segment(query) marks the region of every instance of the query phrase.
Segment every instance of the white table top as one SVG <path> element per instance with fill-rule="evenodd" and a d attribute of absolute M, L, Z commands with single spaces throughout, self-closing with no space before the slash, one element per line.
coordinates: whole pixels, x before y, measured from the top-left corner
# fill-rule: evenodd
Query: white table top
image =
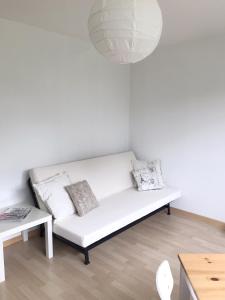
<path fill-rule="evenodd" d="M 22 231 L 49 221 L 52 220 L 52 216 L 46 212 L 45 212 L 30 205 L 24 205 L 18 204 L 20 205 L 14 205 L 9 207 L 27 207 L 32 208 L 32 210 L 24 220 L 20 221 L 0 221 L 0 238 L 3 238 L 17 233 Z"/>

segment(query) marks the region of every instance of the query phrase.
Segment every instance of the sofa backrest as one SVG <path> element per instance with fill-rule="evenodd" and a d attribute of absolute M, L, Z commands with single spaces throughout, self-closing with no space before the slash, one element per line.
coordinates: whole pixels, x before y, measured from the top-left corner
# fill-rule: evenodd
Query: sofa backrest
<path fill-rule="evenodd" d="M 131 173 L 132 167 L 132 161 L 135 157 L 132 151 L 123 153 L 106 156 L 90 159 L 61 164 L 56 165 L 37 168 L 30 170 L 30 177 L 33 184 L 42 181 L 59 173 L 66 172 L 69 176 L 72 182 L 75 183 L 79 181 L 86 180 L 88 181 L 98 200 L 100 200 L 106 197 L 124 190 L 129 188 L 133 185 Z"/>

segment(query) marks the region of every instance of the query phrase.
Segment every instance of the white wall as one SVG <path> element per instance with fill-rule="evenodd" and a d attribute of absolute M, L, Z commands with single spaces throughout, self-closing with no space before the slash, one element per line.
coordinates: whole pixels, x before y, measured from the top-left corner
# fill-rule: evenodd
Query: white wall
<path fill-rule="evenodd" d="M 168 183 L 179 188 L 183 191 L 183 198 L 175 203 L 176 207 L 202 215 L 225 221 L 225 84 L 225 38 L 216 38 L 187 44 L 170 46 L 159 49 L 146 60 L 132 67 L 131 86 L 132 91 L 131 114 L 131 135 L 132 147 L 140 157 L 146 159 L 161 158 L 165 175 Z"/>
<path fill-rule="evenodd" d="M 67 161 L 127 150 L 130 146 L 129 139 L 130 134 L 132 147 L 140 158 L 149 159 L 158 157 L 162 159 L 164 172 L 168 183 L 182 189 L 184 197 L 174 206 L 220 220 L 225 220 L 223 204 L 225 196 L 225 84 L 225 39 L 219 38 L 179 45 L 158 48 L 152 56 L 140 63 L 133 66 L 130 79 L 129 67 L 110 64 L 86 44 L 77 40 L 18 23 L 0 19 L 0 185 L 0 207 L 20 201 L 30 201 L 30 195 L 26 186 L 27 170 L 33 167 L 43 165 Z M 131 107 L 131 116 L 129 129 L 129 111 Z M 131 86 L 131 103 L 129 103 L 130 95 Z"/>
<path fill-rule="evenodd" d="M 129 82 L 129 67 L 112 65 L 98 55 L 94 49 L 90 50 L 85 44 L 80 41 L 36 28 L 18 23 L 0 19 L 0 154 L 0 207 L 16 202 L 29 201 L 29 195 L 26 183 L 28 169 L 37 166 L 56 163 L 127 150 L 129 146 L 129 99 L 130 95 Z"/>

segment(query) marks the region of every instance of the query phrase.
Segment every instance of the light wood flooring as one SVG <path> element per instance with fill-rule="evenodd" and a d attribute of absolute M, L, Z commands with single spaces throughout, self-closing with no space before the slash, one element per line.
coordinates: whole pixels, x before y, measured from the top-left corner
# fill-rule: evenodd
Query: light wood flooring
<path fill-rule="evenodd" d="M 163 212 L 161 212 L 99 246 L 90 252 L 91 263 L 88 267 L 83 264 L 83 256 L 74 249 L 57 240 L 54 241 L 54 259 L 50 261 L 44 256 L 44 239 L 37 237 L 31 239 L 26 243 L 20 242 L 12 246 L 5 248 L 6 282 L 0 285 L 0 300 L 47 300 L 51 299 L 74 300 L 112 300 L 136 299 L 141 300 L 154 300 L 158 299 L 155 287 L 155 271 L 162 260 L 168 259 L 171 265 L 175 283 L 172 299 L 178 299 L 179 274 L 179 263 L 176 255 L 181 252 L 225 252 L 225 230 L 205 223 L 174 215 L 168 216 Z"/>

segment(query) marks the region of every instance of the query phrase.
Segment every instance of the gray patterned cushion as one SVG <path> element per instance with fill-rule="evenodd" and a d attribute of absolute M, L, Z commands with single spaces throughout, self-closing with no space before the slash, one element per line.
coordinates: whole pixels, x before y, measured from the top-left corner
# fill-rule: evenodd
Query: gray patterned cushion
<path fill-rule="evenodd" d="M 149 163 L 140 161 L 134 161 L 133 164 L 133 172 L 132 172 L 136 182 L 139 191 L 144 191 L 151 190 L 162 189 L 164 186 L 161 169 L 161 164 L 160 160 L 156 160 Z"/>
<path fill-rule="evenodd" d="M 66 187 L 66 191 L 67 191 L 70 197 L 73 202 L 77 212 L 79 216 L 83 216 L 98 206 L 98 203 L 95 196 L 92 191 L 90 186 L 86 180 L 85 181 L 79 182 L 76 183 Z"/>

